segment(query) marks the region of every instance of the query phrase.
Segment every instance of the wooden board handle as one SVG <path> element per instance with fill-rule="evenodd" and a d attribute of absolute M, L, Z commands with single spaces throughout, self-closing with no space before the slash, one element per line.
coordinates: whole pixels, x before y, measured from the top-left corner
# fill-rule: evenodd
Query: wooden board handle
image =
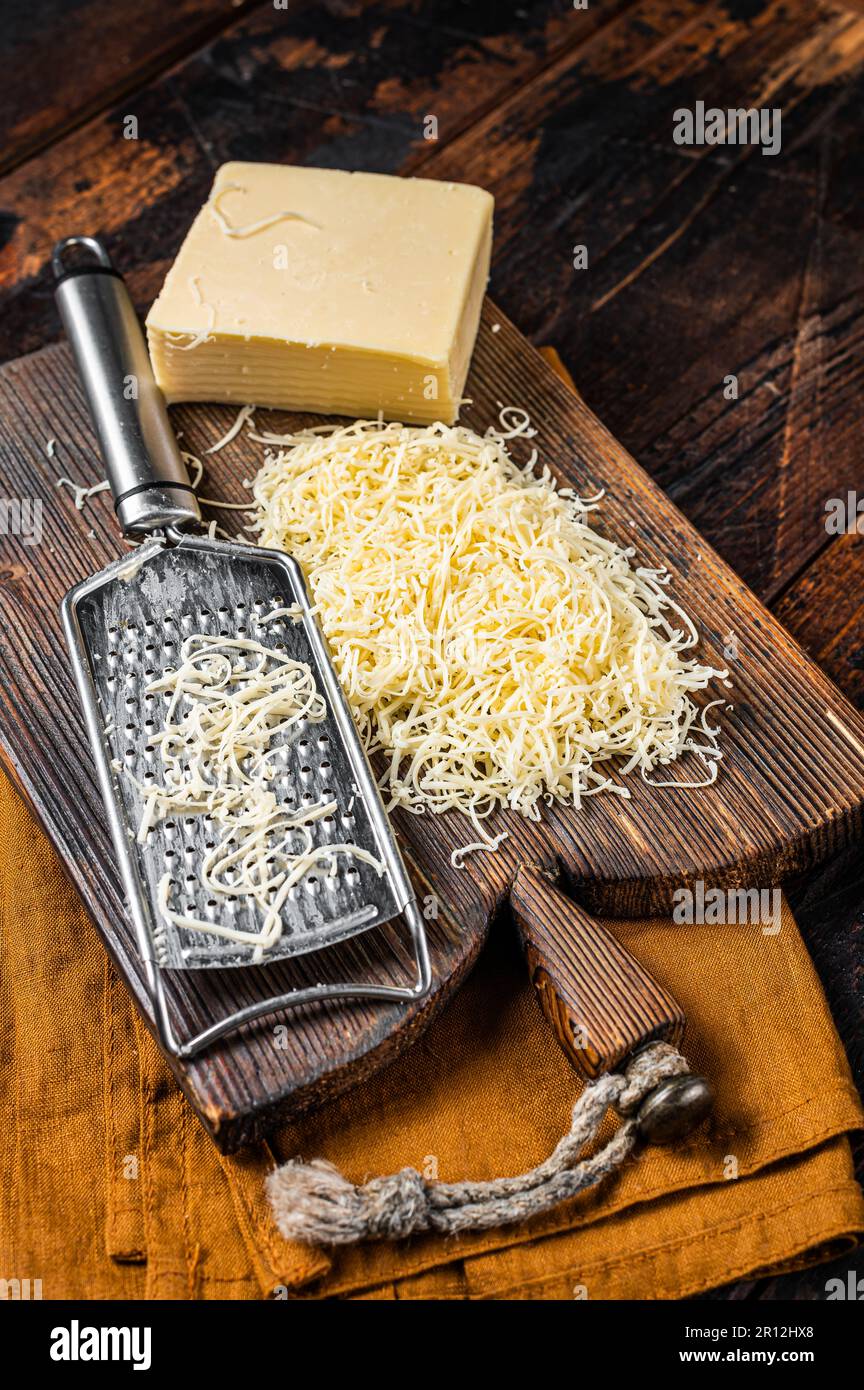
<path fill-rule="evenodd" d="M 568 1056 L 586 1078 L 593 1079 L 619 1066 L 632 1052 L 652 1041 L 661 1040 L 680 1045 L 686 1018 L 675 1000 L 598 920 L 567 898 L 539 869 L 524 865 L 517 874 L 510 897 L 528 961 L 530 974 L 544 1012 Z"/>

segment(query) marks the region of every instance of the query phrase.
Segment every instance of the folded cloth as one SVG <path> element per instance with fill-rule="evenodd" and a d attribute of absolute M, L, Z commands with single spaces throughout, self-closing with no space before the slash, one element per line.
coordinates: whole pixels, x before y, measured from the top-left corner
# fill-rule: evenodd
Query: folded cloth
<path fill-rule="evenodd" d="M 734 1279 L 788 1269 L 829 1257 L 858 1242 L 864 1229 L 864 1198 L 855 1180 L 847 1132 L 861 1126 L 862 1109 L 823 995 L 788 907 L 776 936 L 755 927 L 681 926 L 665 921 L 615 922 L 615 933 L 676 996 L 690 1019 L 685 1050 L 694 1068 L 710 1076 L 717 1090 L 716 1121 L 680 1149 L 646 1148 L 608 1181 L 531 1223 L 455 1238 L 428 1236 L 324 1252 L 283 1240 L 264 1197 L 264 1178 L 278 1160 L 325 1157 L 356 1182 L 409 1165 L 441 1180 L 486 1179 L 523 1171 L 546 1155 L 566 1129 L 580 1084 L 537 1007 L 513 934 L 500 924 L 472 977 L 412 1050 L 370 1081 L 235 1158 L 220 1157 L 185 1101 L 117 978 L 50 845 L 5 778 L 0 784 L 0 1104 L 9 1120 L 0 1131 L 0 1278 L 40 1280 L 43 1298 L 465 1298 L 671 1298 L 696 1293 Z"/>

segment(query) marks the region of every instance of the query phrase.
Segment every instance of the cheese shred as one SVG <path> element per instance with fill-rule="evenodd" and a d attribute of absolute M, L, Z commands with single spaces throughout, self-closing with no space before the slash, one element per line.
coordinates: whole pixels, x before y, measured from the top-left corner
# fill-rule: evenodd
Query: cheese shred
<path fill-rule="evenodd" d="M 269 228 L 283 221 L 301 222 L 320 231 L 320 226 L 300 213 L 287 210 L 279 210 L 255 221 L 241 226 L 231 225 L 220 207 L 223 197 L 230 192 L 246 193 L 246 189 L 241 185 L 234 183 L 225 183 L 216 195 L 212 197 L 207 205 L 220 230 L 224 236 L 235 239 L 244 239 Z"/>

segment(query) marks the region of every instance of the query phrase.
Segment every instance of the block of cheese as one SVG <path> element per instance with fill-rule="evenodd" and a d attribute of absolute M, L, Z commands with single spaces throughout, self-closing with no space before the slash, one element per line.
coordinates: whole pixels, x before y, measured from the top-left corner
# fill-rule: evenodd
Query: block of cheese
<path fill-rule="evenodd" d="M 209 198 L 195 220 L 147 318 L 148 341 L 156 377 L 169 402 L 194 401 L 230 402 L 316 412 L 419 423 L 456 420 L 475 339 L 489 266 L 493 200 L 486 191 L 469 185 L 292 166 L 232 161 L 219 169 Z"/>

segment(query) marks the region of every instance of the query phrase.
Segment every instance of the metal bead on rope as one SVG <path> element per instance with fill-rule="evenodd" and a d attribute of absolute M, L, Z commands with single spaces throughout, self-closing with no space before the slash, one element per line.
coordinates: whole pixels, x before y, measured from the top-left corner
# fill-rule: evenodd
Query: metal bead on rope
<path fill-rule="evenodd" d="M 373 1239 L 398 1239 L 428 1230 L 443 1234 L 486 1229 L 536 1216 L 594 1185 L 621 1166 L 639 1141 L 665 1142 L 695 1127 L 707 1115 L 712 1095 L 707 1082 L 690 1074 L 685 1058 L 670 1044 L 658 1042 L 644 1048 L 627 1061 L 623 1072 L 609 1074 L 586 1086 L 573 1106 L 571 1128 L 546 1160 L 525 1174 L 482 1182 L 431 1183 L 412 1167 L 358 1186 L 348 1182 L 336 1168 L 321 1159 L 308 1164 L 289 1162 L 269 1175 L 267 1190 L 280 1231 L 287 1238 L 310 1244 L 340 1245 Z M 588 1158 L 580 1157 L 596 1136 L 610 1106 L 622 1115 L 624 1120 L 607 1143 Z"/>

